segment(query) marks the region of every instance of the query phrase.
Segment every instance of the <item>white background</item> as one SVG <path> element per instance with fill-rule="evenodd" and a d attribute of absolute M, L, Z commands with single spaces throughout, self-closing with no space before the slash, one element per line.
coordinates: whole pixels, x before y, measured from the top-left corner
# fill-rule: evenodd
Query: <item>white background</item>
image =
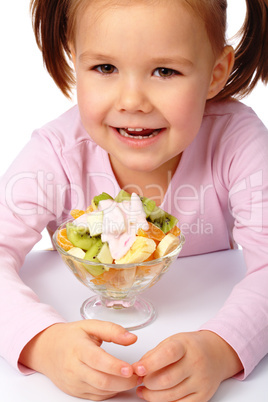
<path fill-rule="evenodd" d="M 75 104 L 75 94 L 73 101 L 67 100 L 61 93 L 43 67 L 41 54 L 36 45 L 32 29 L 29 11 L 29 0 L 15 0 L 11 1 L 2 1 L 0 5 L 0 40 L 1 46 L 0 53 L 1 57 L 0 68 L 1 89 L 0 96 L 1 139 L 0 154 L 0 176 L 6 169 L 30 137 L 32 131 L 54 118 Z M 260 84 L 251 95 L 244 99 L 245 103 L 251 106 L 268 127 L 267 98 L 267 88 Z M 229 0 L 228 37 L 236 33 L 242 24 L 245 10 L 244 0 Z M 235 40 L 230 42 L 235 45 Z"/>

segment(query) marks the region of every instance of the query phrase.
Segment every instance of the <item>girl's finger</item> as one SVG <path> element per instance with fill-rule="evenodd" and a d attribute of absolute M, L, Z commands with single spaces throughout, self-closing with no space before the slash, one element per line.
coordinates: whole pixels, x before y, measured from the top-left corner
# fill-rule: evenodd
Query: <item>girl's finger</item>
<path fill-rule="evenodd" d="M 90 343 L 87 348 L 82 350 L 79 357 L 81 362 L 87 366 L 97 371 L 116 376 L 127 378 L 131 377 L 133 374 L 133 368 L 130 364 L 119 359 L 111 355 L 101 348 L 92 343 Z"/>
<path fill-rule="evenodd" d="M 148 388 L 155 391 L 160 390 L 170 389 L 185 381 L 185 380 L 191 376 L 191 368 L 184 364 L 183 359 L 152 373 L 145 376 L 143 380 L 143 384 Z"/>
<path fill-rule="evenodd" d="M 82 329 L 86 334 L 83 343 L 80 344 L 79 353 L 79 358 L 81 362 L 94 369 L 105 373 L 127 378 L 131 377 L 133 374 L 133 369 L 131 365 L 111 355 L 99 347 L 99 343 L 95 341 L 97 337 L 101 341 L 112 342 L 126 346 L 135 342 L 137 338 L 135 335 L 130 333 L 120 326 L 113 323 L 95 320 L 89 320 L 80 323 Z M 92 336 L 94 337 L 94 341 L 92 341 Z"/>
<path fill-rule="evenodd" d="M 135 363 L 132 365 L 135 373 L 139 376 L 144 376 L 157 371 L 178 361 L 182 359 L 186 352 L 184 345 L 176 339 L 168 339 L 160 344 L 154 349 L 142 357 L 140 361 Z"/>
<path fill-rule="evenodd" d="M 191 382 L 189 379 L 185 379 L 184 381 L 174 387 L 168 389 L 160 390 L 152 390 L 148 388 L 144 387 L 139 387 L 136 392 L 139 397 L 148 401 L 161 402 L 165 401 L 166 402 L 183 401 L 188 402 L 193 401 L 191 402 L 202 400 L 200 399 L 196 399 L 196 392 L 195 388 L 191 386 Z M 204 400 L 206 399 L 201 399 Z"/>
<path fill-rule="evenodd" d="M 114 323 L 110 322 L 95 320 L 85 320 L 81 322 L 81 328 L 90 335 L 98 338 L 103 341 L 107 342 L 111 342 L 122 345 L 130 345 L 136 342 L 137 336 L 129 332 L 121 326 Z"/>
<path fill-rule="evenodd" d="M 79 375 L 82 380 L 83 378 L 83 385 L 84 392 L 96 394 L 101 395 L 105 395 L 113 393 L 116 393 L 128 390 L 137 386 L 138 378 L 136 375 L 133 375 L 129 378 L 123 378 L 119 376 L 109 374 L 95 370 L 85 365 L 81 369 Z"/>

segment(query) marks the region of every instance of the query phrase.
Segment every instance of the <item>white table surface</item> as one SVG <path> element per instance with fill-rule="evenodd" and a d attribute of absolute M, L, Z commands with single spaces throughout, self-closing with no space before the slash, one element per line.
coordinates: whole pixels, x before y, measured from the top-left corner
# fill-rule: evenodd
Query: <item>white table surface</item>
<path fill-rule="evenodd" d="M 213 253 L 205 255 L 178 259 L 158 283 L 144 292 L 143 296 L 153 303 L 157 311 L 157 319 L 147 327 L 135 331 L 138 337 L 136 344 L 126 348 L 118 345 L 104 344 L 105 349 L 119 358 L 132 363 L 136 361 L 148 350 L 155 346 L 166 337 L 177 332 L 196 330 L 204 322 L 211 318 L 220 308 L 234 286 L 245 274 L 245 265 L 243 259 L 242 252 L 238 250 Z M 75 278 L 63 263 L 56 251 L 35 251 L 28 255 L 20 275 L 26 283 L 35 290 L 42 302 L 48 303 L 55 307 L 68 321 L 80 320 L 80 306 L 92 293 Z M 8 365 L 4 360 L 0 358 L 0 400 L 4 402 L 77 402 L 82 400 L 67 395 L 58 389 L 48 378 L 38 373 L 28 376 L 23 376 Z M 211 402 L 268 402 L 268 354 L 245 381 L 230 379 L 222 383 Z M 112 399 L 113 402 L 140 401 L 133 390 L 123 393 Z"/>

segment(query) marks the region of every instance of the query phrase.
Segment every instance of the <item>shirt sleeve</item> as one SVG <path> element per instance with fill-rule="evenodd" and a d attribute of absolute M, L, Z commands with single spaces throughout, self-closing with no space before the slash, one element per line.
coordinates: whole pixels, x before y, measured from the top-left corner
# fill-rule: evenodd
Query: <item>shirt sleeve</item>
<path fill-rule="evenodd" d="M 217 159 L 219 174 L 222 178 L 222 184 L 229 191 L 229 210 L 234 218 L 233 238 L 242 248 L 247 270 L 245 278 L 235 286 L 225 304 L 215 317 L 202 326 L 201 329 L 211 330 L 219 335 L 229 343 L 237 353 L 244 367 L 244 371 L 236 376 L 239 380 L 247 377 L 259 362 L 268 353 L 268 134 L 266 129 L 257 118 L 248 117 L 243 123 L 232 128 L 232 135 L 225 137 L 221 143 L 221 147 Z"/>
<path fill-rule="evenodd" d="M 53 324 L 66 321 L 53 308 L 40 302 L 36 294 L 21 281 L 19 274 L 19 270 L 23 263 L 26 255 L 32 248 L 35 243 L 40 240 L 42 232 L 49 222 L 56 222 L 62 218 L 62 212 L 68 203 L 68 180 L 58 156 L 60 150 L 55 149 L 47 137 L 35 132 L 30 141 L 16 159 L 2 178 L 0 184 L 0 212 L 1 220 L 0 243 L 0 329 L 0 355 L 6 359 L 12 366 L 26 374 L 33 372 L 18 363 L 19 357 L 23 348 L 34 336 Z"/>

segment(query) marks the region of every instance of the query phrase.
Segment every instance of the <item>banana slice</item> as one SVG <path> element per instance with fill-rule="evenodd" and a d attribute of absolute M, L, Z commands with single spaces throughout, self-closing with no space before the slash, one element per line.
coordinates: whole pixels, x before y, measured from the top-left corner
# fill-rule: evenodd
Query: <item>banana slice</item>
<path fill-rule="evenodd" d="M 69 251 L 68 249 L 68 254 L 69 254 L 75 257 L 79 258 L 84 259 L 85 253 L 81 248 L 77 247 L 72 247 Z"/>
<path fill-rule="evenodd" d="M 154 240 L 141 236 L 136 236 L 136 240 L 135 241 L 127 253 L 121 258 L 115 261 L 116 264 L 135 263 L 139 263 L 144 261 L 155 251 L 156 247 Z"/>
<path fill-rule="evenodd" d="M 171 234 L 168 234 L 161 240 L 156 249 L 154 253 L 155 260 L 156 259 L 162 257 L 168 254 L 178 247 L 177 246 L 180 244 L 180 238 L 170 233 Z"/>

